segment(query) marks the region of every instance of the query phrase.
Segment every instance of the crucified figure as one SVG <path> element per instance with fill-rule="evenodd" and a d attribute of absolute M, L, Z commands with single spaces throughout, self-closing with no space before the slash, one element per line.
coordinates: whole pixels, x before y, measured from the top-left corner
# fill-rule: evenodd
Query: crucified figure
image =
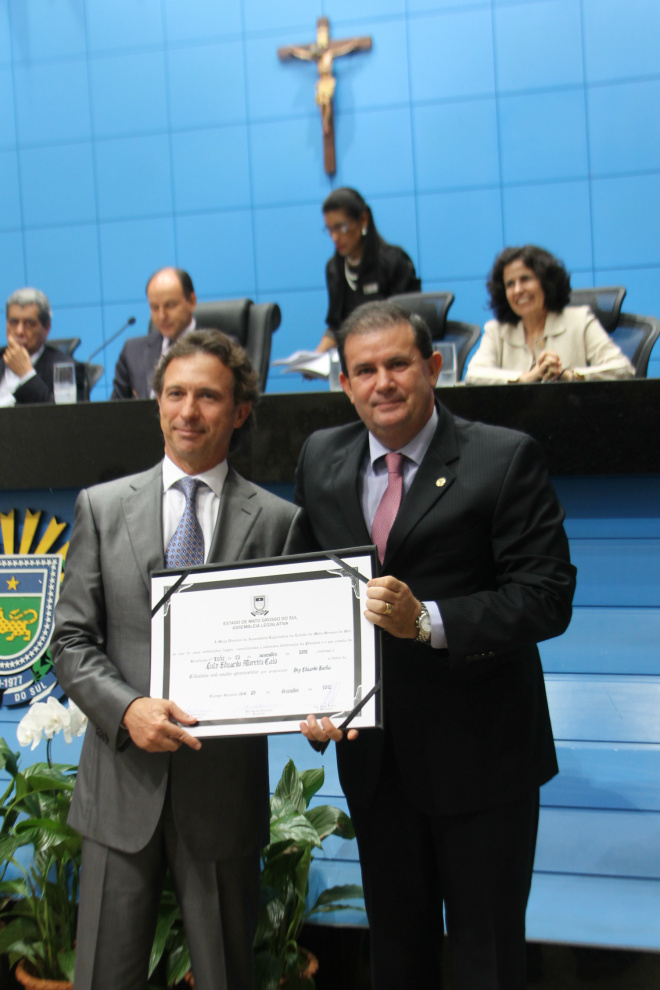
<path fill-rule="evenodd" d="M 372 38 L 367 36 L 331 41 L 329 35 L 329 20 L 325 16 L 317 20 L 317 35 L 316 42 L 306 45 L 295 45 L 278 48 L 278 55 L 281 60 L 297 59 L 316 62 L 318 73 L 315 96 L 315 101 L 321 111 L 324 149 L 324 169 L 327 174 L 333 175 L 336 170 L 334 131 L 333 98 L 336 86 L 336 79 L 333 74 L 333 62 L 335 58 L 358 51 L 370 50 L 372 46 Z"/>

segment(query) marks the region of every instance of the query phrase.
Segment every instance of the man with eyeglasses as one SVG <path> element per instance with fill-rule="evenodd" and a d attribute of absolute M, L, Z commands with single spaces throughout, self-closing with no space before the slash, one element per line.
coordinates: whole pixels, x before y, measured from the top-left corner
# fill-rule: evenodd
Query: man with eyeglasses
<path fill-rule="evenodd" d="M 51 326 L 52 312 L 48 298 L 40 290 L 28 287 L 17 290 L 10 295 L 6 303 L 6 318 L 7 346 L 0 351 L 0 407 L 10 407 L 18 404 L 54 402 L 53 386 L 54 366 L 66 359 L 66 355 L 46 343 Z M 79 362 L 74 362 L 76 373 L 77 402 L 85 399 L 85 367 Z"/>

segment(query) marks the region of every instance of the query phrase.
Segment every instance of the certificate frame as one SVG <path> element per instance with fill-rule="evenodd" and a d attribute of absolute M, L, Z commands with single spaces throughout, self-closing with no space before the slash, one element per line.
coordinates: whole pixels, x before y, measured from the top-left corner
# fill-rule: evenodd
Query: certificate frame
<path fill-rule="evenodd" d="M 151 697 L 171 698 L 198 721 L 186 731 L 201 737 L 299 732 L 299 724 L 310 714 L 332 717 L 336 725 L 351 723 L 354 728 L 382 727 L 380 629 L 365 619 L 366 581 L 378 573 L 377 548 L 366 546 L 290 556 L 205 565 L 188 569 L 157 570 L 151 573 L 152 618 Z"/>

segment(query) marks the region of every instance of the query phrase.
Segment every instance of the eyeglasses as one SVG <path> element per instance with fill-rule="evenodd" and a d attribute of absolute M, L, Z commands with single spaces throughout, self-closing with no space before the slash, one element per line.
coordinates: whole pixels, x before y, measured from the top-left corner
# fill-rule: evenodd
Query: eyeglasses
<path fill-rule="evenodd" d="M 351 222 L 346 222 L 335 224 L 331 226 L 323 226 L 322 230 L 331 237 L 340 234 L 347 234 L 355 225 L 356 221 L 349 221 Z"/>

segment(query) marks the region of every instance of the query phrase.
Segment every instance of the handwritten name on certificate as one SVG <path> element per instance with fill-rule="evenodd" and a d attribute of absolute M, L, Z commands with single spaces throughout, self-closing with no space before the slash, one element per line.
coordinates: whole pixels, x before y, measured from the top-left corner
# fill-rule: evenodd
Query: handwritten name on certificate
<path fill-rule="evenodd" d="M 374 626 L 365 619 L 366 581 L 373 575 L 374 555 L 368 548 L 324 553 L 227 566 L 209 566 L 192 569 L 173 593 L 169 593 L 182 573 L 176 570 L 152 574 L 152 607 L 158 607 L 152 620 L 151 696 L 170 698 L 199 721 L 189 731 L 200 736 L 236 735 L 299 731 L 299 722 L 312 713 L 342 721 L 376 684 L 379 670 L 379 642 Z M 380 725 L 380 699 L 378 695 L 369 700 L 351 722 L 356 728 Z"/>

